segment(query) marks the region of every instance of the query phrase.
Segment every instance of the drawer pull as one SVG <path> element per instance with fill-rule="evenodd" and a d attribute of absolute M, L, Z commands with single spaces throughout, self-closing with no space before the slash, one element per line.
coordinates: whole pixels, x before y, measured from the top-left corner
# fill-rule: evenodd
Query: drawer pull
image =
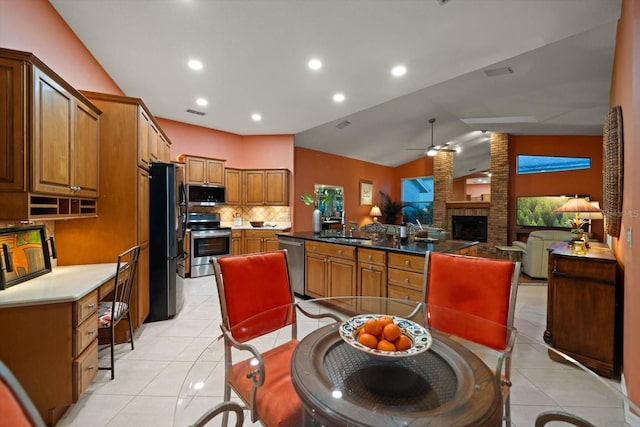
<path fill-rule="evenodd" d="M 368 255 L 368 259 L 371 260 L 373 259 L 372 255 Z"/>
<path fill-rule="evenodd" d="M 339 249 L 338 252 L 339 255 L 342 255 L 343 252 L 342 249 Z"/>
<path fill-rule="evenodd" d="M 91 365 L 87 367 L 87 370 L 91 371 L 95 369 L 95 366 L 93 365 Z"/>
<path fill-rule="evenodd" d="M 89 304 L 86 306 L 90 309 L 96 308 L 94 307 L 97 306 L 93 303 Z"/>
<path fill-rule="evenodd" d="M 410 281 L 410 279 L 409 278 L 405 278 L 404 281 L 405 283 L 409 283 Z"/>
<path fill-rule="evenodd" d="M 404 300 L 409 300 L 409 296 L 407 295 L 405 295 L 404 298 Z"/>
<path fill-rule="evenodd" d="M 87 334 L 90 335 L 94 335 L 96 332 L 96 330 L 87 330 Z"/>

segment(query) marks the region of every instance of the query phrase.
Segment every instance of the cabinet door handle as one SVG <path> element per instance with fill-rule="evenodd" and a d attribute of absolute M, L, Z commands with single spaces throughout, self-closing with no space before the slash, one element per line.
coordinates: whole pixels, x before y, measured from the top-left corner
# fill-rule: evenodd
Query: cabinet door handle
<path fill-rule="evenodd" d="M 410 265 L 410 261 L 409 260 L 405 260 L 405 265 L 408 266 Z"/>
<path fill-rule="evenodd" d="M 371 265 L 369 265 L 368 269 L 371 270 L 373 270 L 373 266 Z"/>
<path fill-rule="evenodd" d="M 343 252 L 340 248 L 338 251 L 339 256 L 340 254 L 341 256 Z"/>

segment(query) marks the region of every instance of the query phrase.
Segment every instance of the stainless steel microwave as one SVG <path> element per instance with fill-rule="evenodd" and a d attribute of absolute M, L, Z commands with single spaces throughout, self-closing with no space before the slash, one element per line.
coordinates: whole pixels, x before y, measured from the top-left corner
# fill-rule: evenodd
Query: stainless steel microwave
<path fill-rule="evenodd" d="M 199 185 L 187 185 L 187 198 L 189 206 L 214 206 L 226 204 L 226 188 L 223 186 Z"/>

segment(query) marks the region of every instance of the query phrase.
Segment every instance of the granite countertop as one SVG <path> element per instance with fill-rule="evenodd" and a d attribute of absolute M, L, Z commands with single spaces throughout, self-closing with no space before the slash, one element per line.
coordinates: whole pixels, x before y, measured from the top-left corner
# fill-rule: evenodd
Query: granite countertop
<path fill-rule="evenodd" d="M 249 222 L 243 222 L 241 226 L 234 225 L 234 222 L 222 222 L 221 226 L 229 227 L 233 230 L 266 230 L 283 231 L 291 229 L 291 224 L 287 222 L 265 222 L 263 227 L 255 227 L 251 226 Z"/>
<path fill-rule="evenodd" d="M 0 308 L 4 308 L 76 301 L 108 281 L 116 275 L 116 263 L 100 264 L 73 265 L 56 267 L 50 272 L 13 286 L 0 292 Z"/>
<path fill-rule="evenodd" d="M 392 236 L 387 236 L 387 238 L 379 239 L 364 233 L 358 232 L 354 233 L 352 238 L 348 237 L 343 237 L 334 231 L 328 230 L 320 233 L 306 232 L 284 233 L 278 233 L 279 236 L 289 236 L 302 239 L 360 247 L 406 253 L 423 255 L 427 252 L 455 252 L 461 249 L 480 243 L 476 241 L 468 241 L 444 239 L 430 239 L 421 240 L 405 245 L 394 243 Z"/>

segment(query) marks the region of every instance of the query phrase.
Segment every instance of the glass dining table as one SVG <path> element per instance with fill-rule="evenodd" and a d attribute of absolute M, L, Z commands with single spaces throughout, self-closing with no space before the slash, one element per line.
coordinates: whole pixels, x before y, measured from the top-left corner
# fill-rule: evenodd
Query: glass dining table
<path fill-rule="evenodd" d="M 266 311 L 248 321 L 252 327 L 260 323 L 260 318 L 279 316 L 284 319 L 295 312 L 298 344 L 291 361 L 291 380 L 303 406 L 303 426 L 399 426 L 414 425 L 443 426 L 501 426 L 504 414 L 503 385 L 492 369 L 496 368 L 499 353 L 487 346 L 462 340 L 447 333 L 442 326 L 435 327 L 430 317 L 436 313 L 491 334 L 513 339 L 517 331 L 468 314 L 413 301 L 370 297 L 342 297 L 321 299 L 299 300 L 295 304 Z M 186 377 L 176 404 L 174 426 L 189 426 L 208 409 L 222 402 L 224 383 L 223 341 L 219 336 L 202 353 L 194 363 Z M 426 351 L 408 351 L 395 357 L 388 357 L 349 343 L 349 327 L 355 319 L 359 320 L 369 314 L 385 315 L 423 327 L 428 333 L 430 340 Z M 576 362 L 558 354 L 570 366 L 606 401 L 624 408 L 637 408 L 610 384 Z M 251 342 L 261 351 L 265 351 L 290 339 L 290 325 L 281 330 L 261 337 Z M 548 412 L 547 417 L 566 416 L 567 407 L 558 407 Z M 234 363 L 248 357 L 234 350 Z M 540 341 L 539 351 L 554 351 Z M 520 335 L 520 339 L 527 341 L 533 338 Z M 247 325 L 240 324 L 235 327 L 241 329 Z"/>

